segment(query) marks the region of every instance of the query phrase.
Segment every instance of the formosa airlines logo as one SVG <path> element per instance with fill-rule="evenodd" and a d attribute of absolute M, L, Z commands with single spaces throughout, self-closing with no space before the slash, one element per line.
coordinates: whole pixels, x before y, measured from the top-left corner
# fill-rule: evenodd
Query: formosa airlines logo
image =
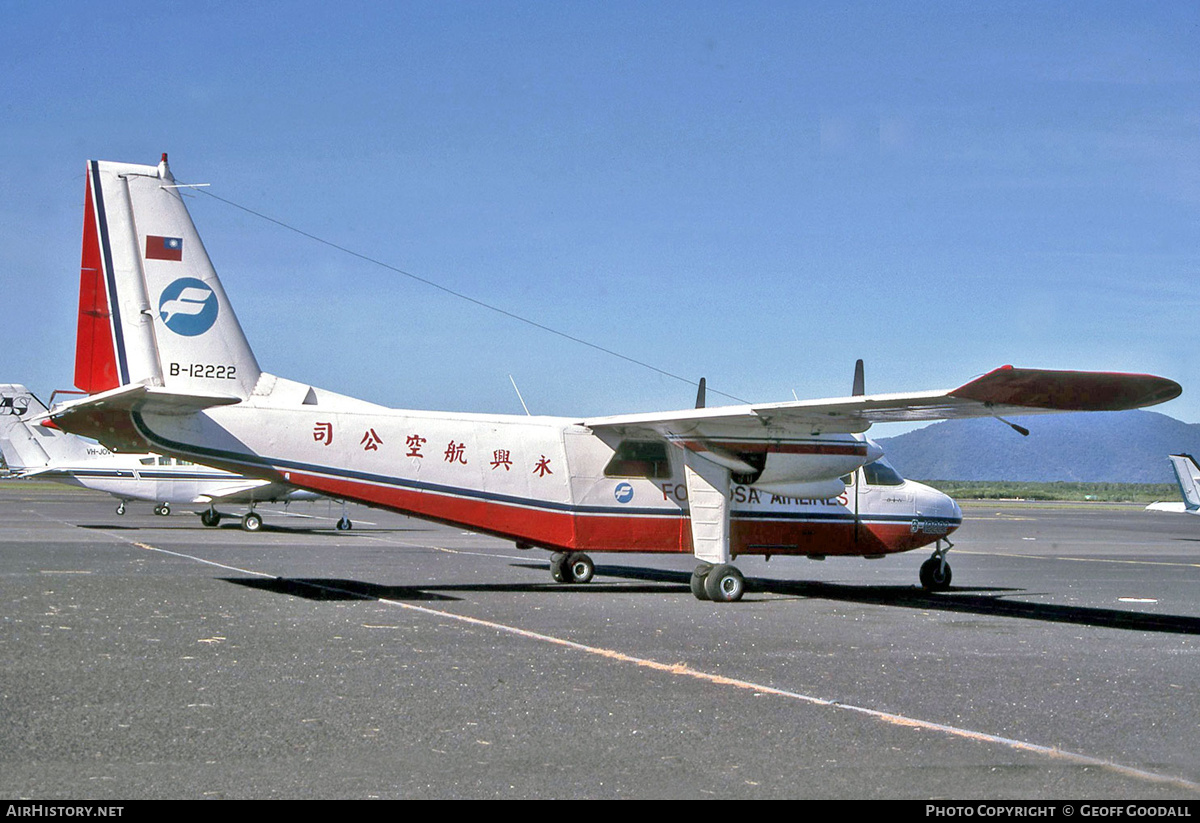
<path fill-rule="evenodd" d="M 176 280 L 166 287 L 160 296 L 159 315 L 168 329 L 182 336 L 197 336 L 209 330 L 215 322 L 218 312 L 218 301 L 213 291 L 207 284 L 195 278 L 186 277 Z"/>

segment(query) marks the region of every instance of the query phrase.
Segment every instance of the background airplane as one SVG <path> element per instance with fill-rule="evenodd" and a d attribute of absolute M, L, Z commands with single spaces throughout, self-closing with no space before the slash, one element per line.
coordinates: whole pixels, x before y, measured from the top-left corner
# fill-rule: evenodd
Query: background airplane
<path fill-rule="evenodd" d="M 24 478 L 50 480 L 105 492 L 120 500 L 115 513 L 124 515 L 127 503 L 134 500 L 155 502 L 154 513 L 168 516 L 174 503 L 199 512 L 203 524 L 216 527 L 224 515 L 217 506 L 249 505 L 251 509 L 242 515 L 242 528 L 256 532 L 262 525 L 262 516 L 253 509 L 259 503 L 319 499 L 315 493 L 154 453 L 116 454 L 99 444 L 48 426 L 30 425 L 30 418 L 44 417 L 48 408 L 22 384 L 0 384 L 0 449 L 10 470 Z M 338 521 L 339 530 L 352 527 L 348 517 Z"/>
<path fill-rule="evenodd" d="M 852 482 L 882 457 L 882 449 L 862 434 L 874 423 L 1062 411 L 1120 410 L 1161 403 L 1180 394 L 1178 383 L 1155 376 L 1000 368 L 951 390 L 866 396 L 857 377 L 851 397 L 586 418 L 466 414 L 391 409 L 262 372 L 194 226 L 164 154 L 158 166 L 91 161 L 87 168 L 75 382 L 89 397 L 57 405 L 50 417 L 64 429 L 97 438 L 114 450 L 158 452 L 509 538 L 519 546 L 548 549 L 562 579 L 588 579 L 594 566 L 586 551 L 693 553 L 698 560 L 691 591 L 700 599 L 734 601 L 745 591 L 742 575 L 731 562 L 738 554 L 879 556 L 937 544 L 922 581 L 942 586 L 950 580 L 941 540 L 961 523 L 961 513 L 950 498 L 901 483 L 868 504 L 871 484 Z"/>
<path fill-rule="evenodd" d="M 1169 457 L 1181 494 L 1182 502 L 1155 502 L 1147 506 L 1145 510 L 1195 514 L 1200 515 L 1200 466 L 1192 455 L 1188 454 L 1169 455 Z"/>

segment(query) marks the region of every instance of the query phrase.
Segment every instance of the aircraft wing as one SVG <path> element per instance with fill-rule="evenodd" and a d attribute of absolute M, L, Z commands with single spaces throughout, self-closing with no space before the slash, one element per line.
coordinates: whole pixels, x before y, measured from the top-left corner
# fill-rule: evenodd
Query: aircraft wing
<path fill-rule="evenodd" d="M 1145 507 L 1145 511 L 1159 511 L 1173 513 L 1188 513 L 1189 511 L 1184 502 L 1153 502 Z"/>
<path fill-rule="evenodd" d="M 254 478 L 245 478 L 205 492 L 197 496 L 195 503 L 242 503 L 272 501 L 284 499 L 292 489 L 288 486 Z"/>
<path fill-rule="evenodd" d="M 810 429 L 814 432 L 864 432 L 874 423 L 930 421 L 946 419 L 1077 411 L 1119 411 L 1158 404 L 1177 397 L 1183 389 L 1172 380 L 1151 375 L 1030 369 L 1003 366 L 954 389 L 941 391 L 854 396 L 842 398 L 695 409 L 676 412 L 623 415 L 584 420 L 583 424 L 594 430 L 650 430 L 666 436 L 746 427 L 752 424 Z"/>

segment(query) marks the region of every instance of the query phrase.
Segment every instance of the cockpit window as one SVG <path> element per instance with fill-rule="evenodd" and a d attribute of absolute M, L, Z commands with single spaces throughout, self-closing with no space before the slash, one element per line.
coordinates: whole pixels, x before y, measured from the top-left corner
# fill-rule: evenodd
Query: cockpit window
<path fill-rule="evenodd" d="M 904 484 L 904 478 L 882 458 L 863 467 L 864 480 L 867 485 L 884 486 L 896 486 Z"/>
<path fill-rule="evenodd" d="M 667 455 L 667 444 L 662 441 L 622 441 L 618 446 L 615 454 L 603 471 L 606 477 L 631 477 L 664 478 L 670 476 L 670 467 Z"/>

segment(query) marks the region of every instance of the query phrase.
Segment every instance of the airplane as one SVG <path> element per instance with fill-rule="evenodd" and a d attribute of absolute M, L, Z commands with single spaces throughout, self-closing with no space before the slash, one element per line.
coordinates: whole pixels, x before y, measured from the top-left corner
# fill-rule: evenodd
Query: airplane
<path fill-rule="evenodd" d="M 1200 515 L 1200 466 L 1191 454 L 1168 455 L 1184 502 L 1154 502 L 1146 507 L 1146 511 L 1159 511 Z"/>
<path fill-rule="evenodd" d="M 703 385 L 695 407 L 679 411 L 572 417 L 471 414 L 393 409 L 269 374 L 260 368 L 195 227 L 164 155 L 157 165 L 88 161 L 74 384 L 88 396 L 56 404 L 47 417 L 63 429 L 96 438 L 114 451 L 150 450 L 511 540 L 519 547 L 549 550 L 553 577 L 568 583 L 589 581 L 596 570 L 588 552 L 691 553 L 697 561 L 690 588 L 697 599 L 731 603 L 742 598 L 746 581 L 732 561 L 742 555 L 856 556 L 878 557 L 934 544 L 933 554 L 922 566 L 921 583 L 932 590 L 949 587 L 948 537 L 962 522 L 961 510 L 950 497 L 898 476 L 880 461 L 884 451 L 864 434 L 873 423 L 1067 411 L 1120 410 L 1162 403 L 1181 394 L 1177 382 L 1149 375 L 1001 367 L 951 390 L 867 395 L 857 373 L 850 397 L 705 407 Z"/>
<path fill-rule="evenodd" d="M 0 384 L 0 450 L 10 470 L 21 478 L 50 480 L 105 492 L 120 500 L 115 513 L 124 516 L 128 502 L 136 500 L 155 502 L 154 514 L 169 516 L 172 504 L 198 509 L 202 524 L 216 528 L 223 516 L 217 505 L 249 504 L 250 508 L 242 517 L 242 529 L 258 532 L 263 518 L 254 509 L 256 503 L 319 499 L 315 493 L 154 453 L 116 454 L 99 444 L 49 426 L 30 424 L 31 419 L 45 416 L 48 408 L 22 384 Z M 337 522 L 340 530 L 352 528 L 348 516 Z"/>

